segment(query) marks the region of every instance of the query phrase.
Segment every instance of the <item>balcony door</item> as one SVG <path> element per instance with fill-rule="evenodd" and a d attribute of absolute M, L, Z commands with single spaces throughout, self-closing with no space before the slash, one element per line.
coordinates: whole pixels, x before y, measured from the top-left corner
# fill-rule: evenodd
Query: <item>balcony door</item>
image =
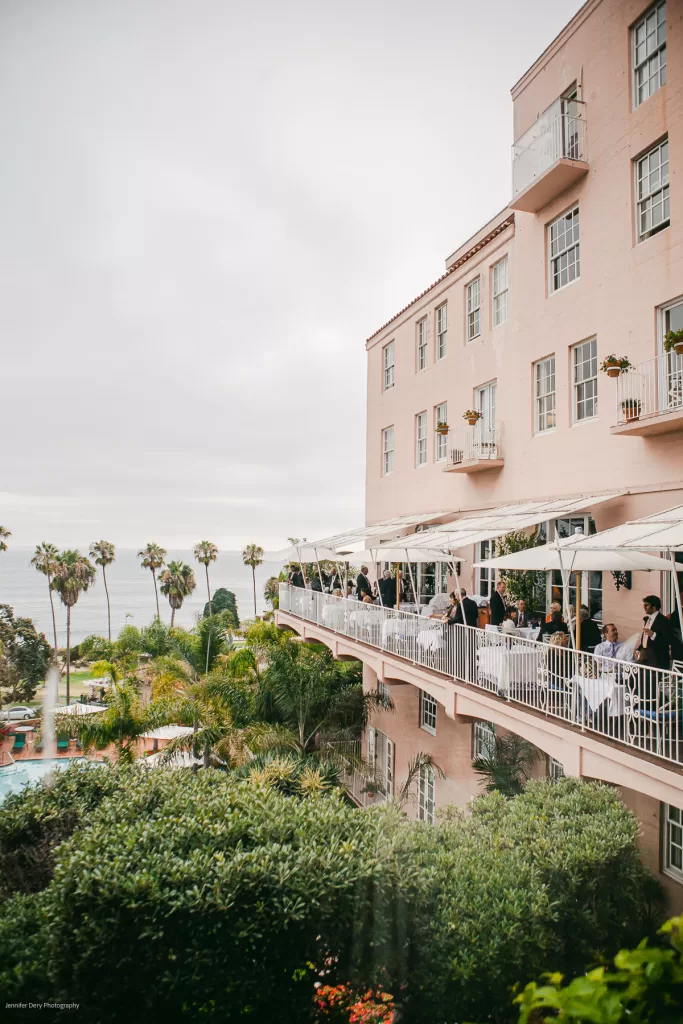
<path fill-rule="evenodd" d="M 482 414 L 476 428 L 476 439 L 480 444 L 489 446 L 495 444 L 497 420 L 497 382 L 493 381 L 476 389 L 475 396 L 475 408 Z"/>
<path fill-rule="evenodd" d="M 677 355 L 673 349 L 669 353 L 664 352 L 663 344 L 666 334 L 671 330 L 675 331 L 683 329 L 683 300 L 679 300 L 661 310 L 660 327 L 659 350 L 663 355 L 659 386 L 661 398 L 659 411 L 663 412 L 683 406 L 683 356 Z"/>
<path fill-rule="evenodd" d="M 562 155 L 569 159 L 577 160 L 581 159 L 579 136 L 579 123 L 580 111 L 577 96 L 577 90 L 574 86 L 562 99 L 562 126 L 563 140 Z"/>

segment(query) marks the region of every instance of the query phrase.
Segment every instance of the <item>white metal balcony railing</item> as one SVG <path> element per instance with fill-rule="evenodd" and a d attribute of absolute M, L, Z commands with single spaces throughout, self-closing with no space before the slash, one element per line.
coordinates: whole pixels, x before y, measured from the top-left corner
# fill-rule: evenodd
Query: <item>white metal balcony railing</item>
<path fill-rule="evenodd" d="M 513 199 L 526 189 L 536 179 L 540 177 L 560 158 L 581 161 L 585 160 L 586 122 L 583 115 L 583 103 L 576 109 L 576 101 L 571 101 L 570 112 L 565 109 L 566 100 L 558 98 L 512 146 L 513 163 Z"/>
<path fill-rule="evenodd" d="M 683 357 L 672 351 L 637 364 L 619 376 L 616 389 L 617 413 L 616 425 L 621 425 L 636 419 L 642 419 L 671 412 L 683 408 Z"/>
<path fill-rule="evenodd" d="M 487 691 L 511 703 L 528 708 L 634 749 L 651 753 L 683 765 L 683 676 L 678 673 L 610 659 L 473 627 L 449 625 L 438 620 L 280 584 L 280 610 L 376 648 L 395 654 L 423 667 Z"/>
<path fill-rule="evenodd" d="M 472 427 L 463 427 L 449 431 L 448 440 L 448 454 L 447 467 L 451 468 L 466 462 L 486 460 L 502 460 L 501 439 L 500 427 L 490 428 L 482 426 L 481 421 Z"/>

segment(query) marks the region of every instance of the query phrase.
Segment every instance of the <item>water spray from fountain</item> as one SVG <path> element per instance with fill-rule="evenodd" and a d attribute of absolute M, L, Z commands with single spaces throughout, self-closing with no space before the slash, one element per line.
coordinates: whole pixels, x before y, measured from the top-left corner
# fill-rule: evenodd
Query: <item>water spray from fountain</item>
<path fill-rule="evenodd" d="M 48 671 L 45 682 L 45 690 L 43 702 L 43 720 L 42 733 L 44 757 L 56 757 L 54 721 L 55 709 L 57 705 L 60 679 L 60 671 L 57 665 L 53 664 Z"/>

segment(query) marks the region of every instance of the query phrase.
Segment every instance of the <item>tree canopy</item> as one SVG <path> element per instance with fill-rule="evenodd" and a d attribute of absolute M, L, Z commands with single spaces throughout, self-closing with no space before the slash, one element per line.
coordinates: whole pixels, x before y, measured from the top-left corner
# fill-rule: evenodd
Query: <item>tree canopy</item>
<path fill-rule="evenodd" d="M 45 636 L 37 631 L 31 619 L 27 618 L 15 618 L 13 610 L 9 605 L 0 605 L 0 687 L 7 691 L 6 698 L 12 701 L 27 701 L 34 697 L 37 686 L 41 684 L 53 657 L 53 650 Z"/>

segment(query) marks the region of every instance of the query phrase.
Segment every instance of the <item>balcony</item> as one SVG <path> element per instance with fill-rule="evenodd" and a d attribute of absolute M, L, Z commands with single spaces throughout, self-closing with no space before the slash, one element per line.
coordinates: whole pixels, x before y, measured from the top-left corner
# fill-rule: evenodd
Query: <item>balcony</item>
<path fill-rule="evenodd" d="M 466 473 L 475 473 L 503 468 L 504 462 L 500 440 L 500 427 L 490 428 L 482 426 L 480 421 L 474 426 L 450 431 L 448 437 L 448 452 L 445 470 L 449 472 Z"/>
<path fill-rule="evenodd" d="M 683 431 L 683 357 L 672 351 L 634 365 L 626 372 L 621 373 L 616 383 L 616 422 L 610 432 L 615 435 L 640 436 L 652 436 Z"/>
<path fill-rule="evenodd" d="M 512 209 L 533 213 L 537 213 L 587 173 L 588 165 L 586 158 L 586 122 L 584 118 L 583 105 L 574 100 L 557 99 L 514 144 L 512 152 L 513 198 L 510 204 Z"/>

